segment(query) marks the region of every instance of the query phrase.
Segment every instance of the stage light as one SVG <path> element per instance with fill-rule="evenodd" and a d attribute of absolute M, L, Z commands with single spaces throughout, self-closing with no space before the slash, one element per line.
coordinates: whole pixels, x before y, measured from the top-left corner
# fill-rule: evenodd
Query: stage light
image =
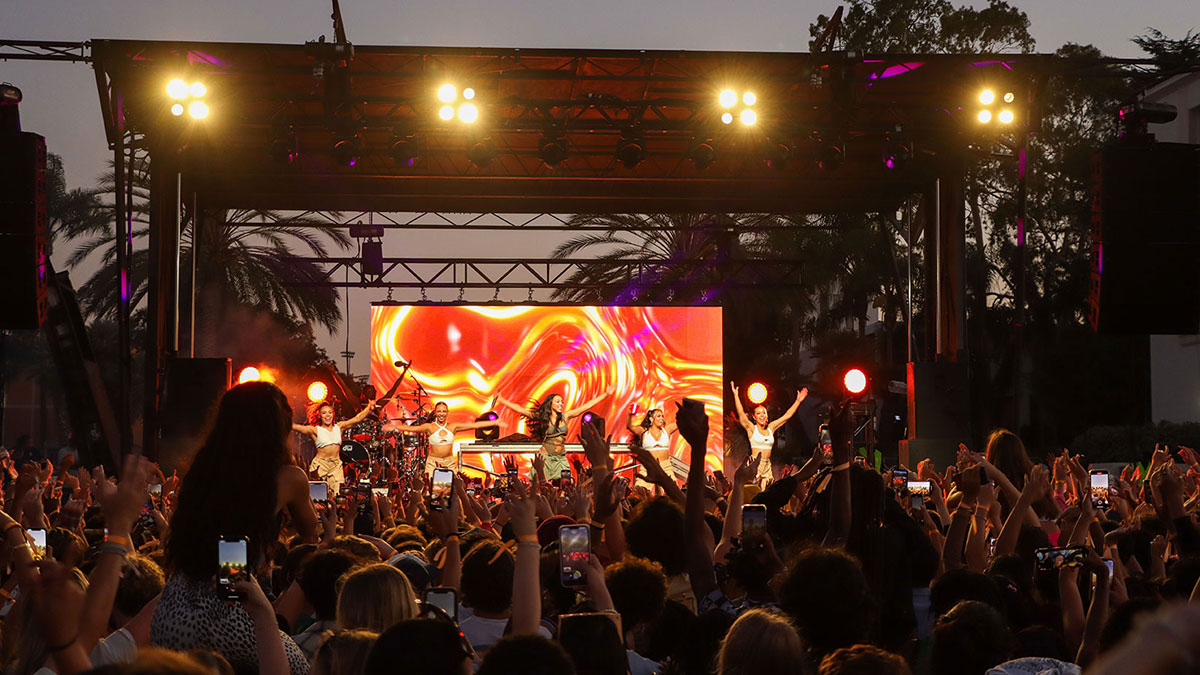
<path fill-rule="evenodd" d="M 605 426 L 606 422 L 604 418 L 590 411 L 584 413 L 581 419 L 584 425 L 593 425 L 602 437 L 605 433 Z"/>
<path fill-rule="evenodd" d="M 898 133 L 894 135 L 890 133 L 885 136 L 885 140 L 883 148 L 882 160 L 884 165 L 887 169 L 902 169 L 911 161 L 913 154 L 912 144 L 900 137 Z"/>
<path fill-rule="evenodd" d="M 746 392 L 748 400 L 752 403 L 756 405 L 762 404 L 767 398 L 767 388 L 762 382 L 754 382 L 748 386 Z"/>
<path fill-rule="evenodd" d="M 196 98 L 200 98 L 206 96 L 206 86 L 200 82 L 195 82 L 190 85 L 189 90 L 191 97 Z"/>
<path fill-rule="evenodd" d="M 995 93 L 991 90 L 983 90 L 979 96 L 979 102 L 984 105 L 990 105 L 994 102 L 995 98 Z"/>
<path fill-rule="evenodd" d="M 992 116 L 991 112 L 987 110 L 982 110 L 978 112 L 977 118 L 979 122 L 985 124 L 990 123 Z"/>
<path fill-rule="evenodd" d="M 409 135 L 408 137 L 398 138 L 393 141 L 391 148 L 391 154 L 396 164 L 403 167 L 412 167 L 419 156 L 419 145 L 415 137 Z"/>
<path fill-rule="evenodd" d="M 445 103 L 449 103 L 455 100 L 457 96 L 457 88 L 452 84 L 443 84 L 438 90 L 438 99 Z"/>
<path fill-rule="evenodd" d="M 492 427 L 480 428 L 475 429 L 475 439 L 486 442 L 493 442 L 499 437 L 499 428 L 493 425 Z M 495 411 L 488 411 L 476 419 L 476 422 L 487 422 L 497 420 L 499 416 Z"/>
<path fill-rule="evenodd" d="M 721 115 L 721 119 L 722 123 L 728 125 L 732 123 L 734 119 L 733 113 L 726 111 Z"/>
<path fill-rule="evenodd" d="M 185 110 L 184 106 L 180 103 L 176 103 L 171 106 L 171 111 L 172 115 L 177 116 L 181 116 L 184 114 Z"/>
<path fill-rule="evenodd" d="M 193 101 L 188 107 L 188 112 L 191 117 L 195 119 L 202 119 L 208 116 L 209 110 L 208 105 L 201 101 Z"/>
<path fill-rule="evenodd" d="M 645 149 L 641 140 L 637 138 L 625 137 L 619 142 L 616 153 L 617 157 L 627 169 L 631 169 L 635 168 L 645 159 Z"/>
<path fill-rule="evenodd" d="M 316 381 L 310 384 L 307 389 L 307 398 L 312 403 L 318 403 L 324 401 L 328 394 L 328 387 L 324 382 Z"/>
<path fill-rule="evenodd" d="M 727 89 L 721 92 L 719 96 L 719 102 L 722 107 L 726 108 L 730 108 L 737 104 L 738 97 L 735 91 Z"/>
<path fill-rule="evenodd" d="M 755 124 L 757 120 L 757 115 L 753 110 L 745 109 L 740 112 L 740 122 L 746 126 L 751 126 Z"/>
<path fill-rule="evenodd" d="M 249 365 L 241 370 L 238 377 L 238 384 L 249 382 L 259 381 L 261 378 L 261 374 L 258 368 Z"/>
<path fill-rule="evenodd" d="M 714 146 L 710 140 L 694 143 L 689 150 L 689 157 L 697 169 L 702 170 L 706 169 L 716 158 L 716 151 Z"/>
<path fill-rule="evenodd" d="M 382 241 L 366 241 L 362 243 L 361 263 L 363 274 L 377 277 L 382 275 L 384 266 L 382 246 Z"/>
<path fill-rule="evenodd" d="M 183 99 L 187 97 L 189 89 L 187 83 L 179 79 L 173 79 L 166 85 L 166 91 L 169 97 L 173 99 Z"/>
<path fill-rule="evenodd" d="M 554 138 L 543 136 L 539 143 L 539 147 L 538 156 L 547 166 L 554 167 L 566 160 L 568 153 L 567 143 L 565 138 Z"/>
<path fill-rule="evenodd" d="M 791 149 L 787 144 L 775 142 L 777 143 L 768 143 L 765 154 L 767 164 L 770 168 L 778 170 L 786 167 L 791 154 Z"/>
<path fill-rule="evenodd" d="M 840 142 L 832 141 L 824 141 L 818 138 L 817 161 L 818 167 L 823 170 L 830 171 L 836 170 L 843 162 L 845 155 L 845 148 Z"/>
<path fill-rule="evenodd" d="M 361 136 L 356 134 L 350 137 L 338 140 L 333 147 L 333 152 L 336 162 L 344 166 L 350 167 L 355 166 L 361 154 L 363 143 Z"/>
<path fill-rule="evenodd" d="M 478 110 L 475 104 L 467 103 L 462 105 L 458 108 L 457 115 L 460 121 L 470 124 L 476 122 L 478 118 Z"/>
<path fill-rule="evenodd" d="M 755 93 L 751 92 L 745 92 L 742 97 L 743 104 L 747 106 L 752 106 L 756 104 L 757 98 Z"/>
<path fill-rule="evenodd" d="M 857 395 L 862 393 L 867 388 L 867 378 L 865 373 L 861 370 L 857 368 L 852 368 L 847 370 L 843 378 L 843 383 L 846 390 L 851 394 Z"/>
<path fill-rule="evenodd" d="M 1010 92 L 1006 92 L 1003 97 L 1003 101 L 1006 103 L 1012 103 L 1015 99 L 1014 93 Z"/>
<path fill-rule="evenodd" d="M 447 121 L 452 120 L 455 114 L 455 111 L 453 107 L 449 105 L 445 105 L 440 108 L 439 112 L 439 116 L 442 120 Z"/>
<path fill-rule="evenodd" d="M 1014 115 L 1012 111 L 1007 109 L 1000 112 L 997 117 L 998 121 L 1003 124 L 1011 124 L 1014 120 Z"/>
<path fill-rule="evenodd" d="M 469 87 L 462 90 L 462 95 L 465 100 L 473 100 L 475 96 L 475 90 Z"/>
<path fill-rule="evenodd" d="M 481 168 L 486 168 L 492 162 L 495 157 L 495 153 L 494 149 L 489 141 L 486 140 L 475 143 L 467 153 L 468 159 L 477 166 Z"/>
<path fill-rule="evenodd" d="M 293 128 L 289 128 L 285 129 L 277 129 L 274 133 L 270 147 L 270 154 L 273 161 L 282 164 L 288 164 L 293 163 L 299 156 L 298 140 Z"/>

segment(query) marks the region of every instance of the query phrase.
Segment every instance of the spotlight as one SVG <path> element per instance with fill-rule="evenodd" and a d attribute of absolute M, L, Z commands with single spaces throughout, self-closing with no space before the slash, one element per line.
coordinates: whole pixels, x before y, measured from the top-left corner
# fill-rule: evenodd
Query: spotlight
<path fill-rule="evenodd" d="M 978 112 L 977 118 L 979 122 L 985 124 L 990 123 L 992 116 L 991 112 L 988 110 L 982 110 Z"/>
<path fill-rule="evenodd" d="M 468 159 L 478 167 L 483 168 L 488 167 L 495 157 L 495 152 L 489 140 L 485 139 L 474 144 L 470 149 L 467 154 Z"/>
<path fill-rule="evenodd" d="M 733 113 L 726 111 L 721 115 L 721 119 L 722 123 L 728 125 L 732 123 L 734 119 Z"/>
<path fill-rule="evenodd" d="M 174 79 L 169 82 L 166 87 L 166 91 L 169 97 L 173 99 L 182 99 L 187 97 L 189 89 L 187 83 L 179 79 Z"/>
<path fill-rule="evenodd" d="M 176 103 L 171 106 L 171 112 L 173 116 L 181 116 L 184 114 L 185 110 L 184 106 L 180 103 Z"/>
<path fill-rule="evenodd" d="M 567 142 L 565 138 L 560 137 L 554 138 L 543 136 L 539 143 L 539 147 L 538 156 L 547 166 L 554 167 L 566 160 L 568 153 Z"/>
<path fill-rule="evenodd" d="M 742 97 L 743 104 L 747 106 L 752 106 L 756 104 L 757 98 L 755 93 L 751 92 L 745 92 Z"/>
<path fill-rule="evenodd" d="M 312 403 L 318 403 L 324 401 L 328 394 L 328 387 L 324 382 L 318 381 L 313 381 L 307 388 L 307 398 Z"/>
<path fill-rule="evenodd" d="M 453 107 L 449 105 L 445 105 L 440 108 L 439 112 L 439 116 L 443 121 L 447 121 L 452 120 L 455 114 L 455 111 Z"/>
<path fill-rule="evenodd" d="M 403 167 L 412 167 L 419 156 L 419 145 L 415 137 L 411 136 L 394 139 L 391 148 L 391 154 L 396 164 Z"/>
<path fill-rule="evenodd" d="M 475 96 L 475 89 L 467 87 L 462 91 L 462 95 L 465 100 L 473 100 Z"/>
<path fill-rule="evenodd" d="M 726 108 L 730 108 L 736 105 L 738 97 L 735 91 L 727 89 L 721 92 L 719 96 L 719 102 L 722 107 Z"/>
<path fill-rule="evenodd" d="M 645 149 L 641 140 L 633 137 L 623 137 L 617 147 L 616 156 L 626 168 L 632 169 L 638 166 L 645 158 Z"/>
<path fill-rule="evenodd" d="M 791 149 L 787 144 L 775 142 L 776 143 L 768 143 L 765 154 L 767 164 L 770 168 L 778 170 L 785 168 L 791 154 Z"/>
<path fill-rule="evenodd" d="M 697 169 L 702 170 L 706 169 L 716 158 L 716 150 L 711 140 L 704 140 L 693 144 L 689 150 L 689 157 Z"/>
<path fill-rule="evenodd" d="M 241 370 L 238 377 L 238 384 L 249 382 L 259 381 L 261 378 L 261 374 L 258 368 L 249 365 Z"/>
<path fill-rule="evenodd" d="M 1003 124 L 1011 124 L 1014 120 L 1014 114 L 1011 110 L 1005 109 L 1000 112 L 997 117 L 998 121 Z"/>
<path fill-rule="evenodd" d="M 888 169 L 902 169 L 911 161 L 913 154 L 912 143 L 891 134 L 886 134 L 884 143 L 882 159 L 884 166 Z"/>
<path fill-rule="evenodd" d="M 470 103 L 466 103 L 458 107 L 457 114 L 460 121 L 470 124 L 476 122 L 478 118 L 478 110 L 475 104 Z"/>
<path fill-rule="evenodd" d="M 762 404 L 767 398 L 767 388 L 762 382 L 754 382 L 748 386 L 746 392 L 748 400 L 752 403 L 756 405 Z"/>
<path fill-rule="evenodd" d="M 995 93 L 991 90 L 982 90 L 979 95 L 979 102 L 984 105 L 990 105 L 994 102 L 995 98 Z"/>
<path fill-rule="evenodd" d="M 190 85 L 189 90 L 191 97 L 196 98 L 200 98 L 206 96 L 206 87 L 203 83 L 195 82 Z"/>
<path fill-rule="evenodd" d="M 842 143 L 834 141 L 825 141 L 818 139 L 819 146 L 817 152 L 817 163 L 820 168 L 827 171 L 832 171 L 837 169 L 842 163 L 845 157 L 845 149 Z"/>
<path fill-rule="evenodd" d="M 188 107 L 188 112 L 191 117 L 195 119 L 202 119 L 208 116 L 209 112 L 209 107 L 203 101 L 193 101 Z"/>
<path fill-rule="evenodd" d="M 499 428 L 494 426 L 493 427 L 479 428 L 475 429 L 475 439 L 486 442 L 493 442 L 499 437 Z M 476 419 L 476 422 L 488 422 L 497 420 L 499 416 L 495 411 L 488 411 Z"/>
<path fill-rule="evenodd" d="M 361 136 L 355 134 L 351 137 L 341 139 L 336 142 L 333 148 L 333 153 L 337 163 L 344 166 L 351 167 L 356 164 L 362 152 L 363 142 Z"/>
<path fill-rule="evenodd" d="M 1003 96 L 1002 100 L 1006 103 L 1011 103 L 1015 100 L 1015 96 L 1013 92 L 1006 92 Z"/>
<path fill-rule="evenodd" d="M 757 115 L 753 110 L 745 109 L 741 111 L 739 118 L 742 124 L 746 126 L 751 126 L 755 124 L 757 120 Z"/>
<path fill-rule="evenodd" d="M 454 101 L 457 96 L 457 88 L 452 84 L 443 84 L 438 90 L 437 94 L 440 101 L 447 103 Z"/>
<path fill-rule="evenodd" d="M 865 372 L 857 368 L 851 368 L 845 372 L 843 379 L 844 386 L 847 392 L 853 395 L 861 394 L 867 388 L 867 378 Z"/>
<path fill-rule="evenodd" d="M 585 425 L 593 425 L 602 437 L 605 433 L 605 419 L 597 414 L 588 411 L 583 414 L 582 419 L 582 423 Z"/>
<path fill-rule="evenodd" d="M 289 164 L 294 162 L 298 158 L 299 152 L 297 136 L 291 127 L 285 129 L 277 130 L 273 136 L 270 147 L 270 154 L 273 161 L 282 164 Z"/>

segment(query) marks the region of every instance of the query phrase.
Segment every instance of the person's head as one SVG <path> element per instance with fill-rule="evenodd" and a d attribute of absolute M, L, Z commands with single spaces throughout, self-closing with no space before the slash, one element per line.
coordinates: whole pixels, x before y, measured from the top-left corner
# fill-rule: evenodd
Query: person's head
<path fill-rule="evenodd" d="M 620 614 L 625 631 L 628 631 L 652 622 L 660 615 L 666 602 L 667 588 L 667 578 L 661 566 L 649 560 L 633 557 L 627 557 L 620 562 L 609 565 L 605 571 L 605 580 L 615 607 Z"/>
<path fill-rule="evenodd" d="M 313 609 L 317 620 L 333 620 L 336 616 L 338 597 L 337 583 L 344 574 L 361 564 L 361 560 L 347 551 L 327 548 L 313 553 L 301 566 L 297 578 L 298 583 L 306 599 Z"/>
<path fill-rule="evenodd" d="M 1004 610 L 1000 591 L 994 579 L 984 574 L 960 568 L 947 571 L 933 584 L 930 593 L 930 612 L 935 619 L 941 616 L 964 600 L 971 600 L 985 603 L 998 611 Z"/>
<path fill-rule="evenodd" d="M 383 532 L 383 538 L 392 548 L 401 553 L 411 550 L 423 551 L 428 543 L 418 528 L 403 522 Z"/>
<path fill-rule="evenodd" d="M 450 621 L 435 619 L 410 619 L 396 624 L 381 633 L 368 654 L 364 675 L 391 675 L 396 672 L 398 664 L 403 664 L 403 671 L 408 675 L 471 675 L 473 653 L 465 642 L 457 626 Z"/>
<path fill-rule="evenodd" d="M 651 409 L 647 411 L 640 424 L 641 428 L 646 429 L 654 428 L 659 429 L 664 428 L 666 424 L 664 412 L 660 409 Z"/>
<path fill-rule="evenodd" d="M 986 443 L 985 458 L 1005 475 L 1018 489 L 1023 488 L 1025 477 L 1032 469 L 1033 465 L 1020 438 L 1012 432 L 1006 429 L 1001 428 L 993 431 L 989 436 Z"/>
<path fill-rule="evenodd" d="M 166 567 L 173 572 L 182 572 L 196 579 L 208 579 L 217 573 L 217 542 L 222 537 L 248 539 L 248 560 L 253 568 L 266 559 L 266 549 L 278 536 L 277 501 L 277 479 L 281 467 L 294 463 L 286 441 L 291 428 L 292 411 L 283 392 L 273 384 L 265 382 L 247 382 L 233 387 L 222 396 L 214 424 L 205 442 L 196 455 L 181 484 L 165 548 Z"/>
<path fill-rule="evenodd" d="M 819 666 L 819 675 L 911 675 L 911 671 L 904 659 L 897 655 L 875 646 L 861 644 L 838 649 L 824 657 Z"/>
<path fill-rule="evenodd" d="M 874 622 L 876 606 L 859 562 L 847 553 L 835 549 L 815 548 L 800 552 L 784 575 L 778 590 L 779 605 L 794 621 L 803 640 L 817 662 L 827 654 L 839 648 L 851 646 L 863 642 Z"/>
<path fill-rule="evenodd" d="M 966 600 L 958 604 L 939 618 L 933 632 L 932 664 L 931 675 L 983 675 L 990 668 L 1008 660 L 1012 653 L 1012 639 L 1008 628 L 999 612 L 988 604 L 972 600 Z"/>
<path fill-rule="evenodd" d="M 46 542 L 56 560 L 70 567 L 78 567 L 87 549 L 87 542 L 73 531 L 60 527 L 56 527 L 46 532 Z"/>
<path fill-rule="evenodd" d="M 784 675 L 802 675 L 807 672 L 804 646 L 794 626 L 783 615 L 763 609 L 751 609 L 738 617 L 725 637 L 718 654 L 717 671 L 718 675 L 749 675 L 757 673 L 778 673 Z"/>
<path fill-rule="evenodd" d="M 538 635 L 510 635 L 497 642 L 486 654 L 476 675 L 507 675 L 511 673 L 521 673 L 525 675 L 575 675 L 575 670 L 568 654 L 556 643 Z"/>
<path fill-rule="evenodd" d="M 1117 645 L 1129 635 L 1140 618 L 1154 613 L 1163 603 L 1156 597 L 1133 597 L 1111 609 L 1106 622 L 1101 631 L 1099 638 L 1099 650 L 1101 654 Z"/>
<path fill-rule="evenodd" d="M 362 675 L 365 671 L 368 656 L 378 636 L 375 632 L 364 630 L 343 630 L 331 634 L 315 652 L 310 670 L 310 675 Z"/>
<path fill-rule="evenodd" d="M 766 427 L 769 421 L 769 415 L 767 409 L 764 405 L 757 405 L 753 410 L 753 419 L 756 424 L 761 427 Z"/>
<path fill-rule="evenodd" d="M 321 425 L 326 426 L 331 426 L 334 422 L 336 416 L 334 406 L 329 403 L 322 403 L 317 410 L 319 420 Z"/>
<path fill-rule="evenodd" d="M 414 591 L 418 595 L 434 584 L 439 572 L 436 566 L 428 562 L 421 550 L 415 550 L 398 554 L 389 559 L 387 563 L 400 571 L 408 580 Z"/>
<path fill-rule="evenodd" d="M 628 671 L 628 662 L 624 639 L 611 617 L 603 614 L 587 614 L 565 615 L 561 617 L 559 624 L 558 642 L 569 656 L 578 675 L 626 675 Z"/>
<path fill-rule="evenodd" d="M 387 564 L 377 563 L 350 572 L 343 578 L 337 600 L 337 625 L 340 630 L 361 629 L 380 632 L 401 621 L 413 618 L 417 615 L 418 610 L 413 590 L 406 577 L 397 569 Z"/>
<path fill-rule="evenodd" d="M 684 553 L 685 546 L 683 513 L 677 505 L 665 496 L 644 501 L 637 506 L 630 517 L 626 532 L 626 541 L 629 552 L 635 556 L 653 561 L 661 565 L 668 576 L 681 574 L 685 569 Z"/>
<path fill-rule="evenodd" d="M 461 589 L 464 603 L 479 613 L 502 615 L 511 608 L 514 565 L 514 557 L 507 551 L 501 551 L 501 543 L 495 540 L 485 540 L 478 543 L 465 557 L 462 562 L 461 579 Z"/>
<path fill-rule="evenodd" d="M 370 562 L 380 562 L 380 556 L 379 549 L 366 539 L 355 535 L 343 535 L 336 536 L 329 544 L 327 548 L 337 550 L 342 550 L 347 552 L 362 560 Z"/>
<path fill-rule="evenodd" d="M 118 627 L 123 625 L 137 614 L 162 591 L 165 584 L 165 578 L 159 566 L 149 558 L 136 552 L 130 552 L 126 557 L 114 600 L 112 614 L 113 624 Z"/>
<path fill-rule="evenodd" d="M 433 410 L 435 419 L 438 424 L 444 425 L 448 417 L 449 411 L 448 405 L 444 402 L 439 401 L 434 406 Z"/>

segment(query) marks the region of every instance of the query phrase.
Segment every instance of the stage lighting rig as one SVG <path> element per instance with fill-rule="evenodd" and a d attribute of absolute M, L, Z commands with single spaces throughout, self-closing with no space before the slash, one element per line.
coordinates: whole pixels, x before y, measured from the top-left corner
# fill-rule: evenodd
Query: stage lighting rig
<path fill-rule="evenodd" d="M 319 403 L 325 401 L 328 395 L 328 387 L 323 381 L 314 381 L 308 385 L 306 392 L 307 397 L 310 403 Z"/>
<path fill-rule="evenodd" d="M 465 87 L 460 91 L 454 83 L 443 83 L 436 92 L 436 99 L 442 104 L 438 109 L 438 117 L 446 123 L 456 119 L 460 122 L 466 124 L 473 124 L 478 121 L 480 114 L 478 106 L 474 101 L 476 93 L 472 87 Z"/>
<path fill-rule="evenodd" d="M 715 145 L 712 139 L 695 140 L 690 147 L 688 152 L 688 156 L 698 170 L 704 171 L 716 158 L 716 150 Z"/>
<path fill-rule="evenodd" d="M 390 152 L 397 166 L 404 167 L 413 167 L 420 154 L 420 146 L 415 136 L 411 135 L 395 137 L 392 142 Z"/>
<path fill-rule="evenodd" d="M 767 400 L 768 392 L 766 385 L 760 382 L 752 382 L 746 389 L 747 400 L 756 405 L 762 404 Z"/>
<path fill-rule="evenodd" d="M 631 134 L 627 135 L 623 134 L 621 139 L 617 145 L 616 156 L 627 169 L 632 169 L 637 167 L 645 158 L 646 154 L 643 140 L 638 136 Z"/>
<path fill-rule="evenodd" d="M 494 160 L 496 155 L 494 147 L 490 139 L 485 138 L 477 142 L 468 150 L 467 155 L 468 159 L 479 168 L 486 168 Z"/>
<path fill-rule="evenodd" d="M 274 162 L 282 164 L 293 164 L 299 156 L 299 150 L 298 139 L 293 127 L 284 128 L 278 128 L 274 130 L 270 144 L 270 156 Z"/>
<path fill-rule="evenodd" d="M 845 373 L 843 377 L 843 385 L 847 393 L 853 396 L 861 395 L 867 389 L 867 377 L 864 371 L 858 368 L 850 368 Z"/>
<path fill-rule="evenodd" d="M 885 134 L 882 155 L 883 166 L 888 169 L 901 169 L 906 168 L 913 158 L 913 147 L 911 142 L 906 139 L 898 127 L 895 131 Z"/>
<path fill-rule="evenodd" d="M 363 140 L 361 134 L 355 133 L 345 136 L 337 140 L 333 147 L 333 151 L 334 157 L 337 163 L 343 166 L 352 167 L 356 165 L 363 151 Z"/>
<path fill-rule="evenodd" d="M 566 138 L 556 134 L 544 135 L 539 141 L 539 147 L 538 156 L 547 166 L 552 167 L 557 166 L 566 160 L 568 155 L 568 148 Z"/>
<path fill-rule="evenodd" d="M 602 417 L 590 411 L 586 411 L 582 416 L 581 420 L 584 425 L 594 425 L 600 436 L 605 436 L 606 420 Z"/>
<path fill-rule="evenodd" d="M 260 381 L 261 377 L 261 373 L 259 369 L 253 366 L 247 366 L 240 371 L 238 378 L 238 384 L 250 382 Z"/>
<path fill-rule="evenodd" d="M 990 125 L 995 124 L 1006 126 L 1013 124 L 1016 118 L 1014 105 L 1018 97 L 1012 90 L 1002 89 L 984 88 L 977 93 L 975 119 L 981 125 Z"/>
<path fill-rule="evenodd" d="M 480 441 L 487 442 L 494 442 L 499 436 L 499 428 L 494 426 L 493 427 L 479 428 L 475 429 L 475 438 Z M 496 421 L 499 417 L 495 411 L 487 411 L 476 419 L 476 422 Z"/>
<path fill-rule="evenodd" d="M 181 117 L 186 113 L 193 119 L 199 120 L 207 118 L 210 112 L 208 104 L 203 100 L 208 93 L 207 87 L 204 83 L 196 81 L 190 83 L 179 78 L 169 80 L 165 87 L 167 97 L 171 103 L 169 109 L 172 116 Z"/>
<path fill-rule="evenodd" d="M 825 139 L 818 135 L 814 135 L 814 140 L 816 147 L 816 151 L 815 155 L 818 167 L 826 171 L 834 171 L 841 165 L 845 158 L 845 144 L 839 140 L 833 139 Z"/>
<path fill-rule="evenodd" d="M 722 124 L 731 126 L 736 118 L 744 126 L 754 126 L 758 120 L 757 112 L 753 108 L 758 101 L 757 94 L 751 91 L 739 92 L 732 89 L 723 89 L 718 96 L 718 105 L 723 111 L 720 117 Z"/>

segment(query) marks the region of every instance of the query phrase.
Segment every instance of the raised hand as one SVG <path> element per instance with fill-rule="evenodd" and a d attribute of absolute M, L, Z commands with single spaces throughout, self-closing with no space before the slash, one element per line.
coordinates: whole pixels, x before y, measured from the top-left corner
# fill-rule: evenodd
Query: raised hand
<path fill-rule="evenodd" d="M 585 455 L 593 467 L 611 470 L 612 466 L 612 460 L 610 452 L 610 441 L 606 438 L 602 437 L 595 425 L 589 424 L 583 424 L 581 431 L 581 439 Z"/>
<path fill-rule="evenodd" d="M 528 536 L 536 536 L 536 514 L 537 505 L 534 499 L 527 496 L 523 486 L 519 482 L 505 499 L 514 533 L 517 537 Z"/>
<path fill-rule="evenodd" d="M 1043 497 L 1049 492 L 1050 488 L 1049 478 L 1047 469 L 1041 465 L 1035 465 L 1027 476 L 1022 493 L 1029 496 L 1031 502 Z"/>
<path fill-rule="evenodd" d="M 735 471 L 734 475 L 735 489 L 753 482 L 757 476 L 763 459 L 761 453 L 755 454 L 750 453 L 740 464 Z"/>
<path fill-rule="evenodd" d="M 119 485 L 114 487 L 106 481 L 106 488 L 98 495 L 101 507 L 110 529 L 119 528 L 124 529 L 132 527 L 142 507 L 148 499 L 147 486 L 155 468 L 148 459 L 134 454 L 130 454 L 125 457 Z"/>
<path fill-rule="evenodd" d="M 692 399 L 685 398 L 677 403 L 676 424 L 681 434 L 693 449 L 705 447 L 709 430 L 709 421 L 704 409 L 703 404 Z"/>
<path fill-rule="evenodd" d="M 596 478 L 592 485 L 592 508 L 593 518 L 598 521 L 603 521 L 616 512 L 622 497 L 615 494 L 615 474 L 609 472 Z"/>
<path fill-rule="evenodd" d="M 629 446 L 629 452 L 642 466 L 645 469 L 648 481 L 657 485 L 662 485 L 671 480 L 652 453 L 637 443 L 631 443 Z"/>
<path fill-rule="evenodd" d="M 805 400 L 809 392 L 808 388 L 804 387 L 797 391 L 795 402 L 798 404 Z"/>
<path fill-rule="evenodd" d="M 739 390 L 735 383 L 732 380 L 730 383 L 730 388 L 735 398 L 739 396 Z"/>

